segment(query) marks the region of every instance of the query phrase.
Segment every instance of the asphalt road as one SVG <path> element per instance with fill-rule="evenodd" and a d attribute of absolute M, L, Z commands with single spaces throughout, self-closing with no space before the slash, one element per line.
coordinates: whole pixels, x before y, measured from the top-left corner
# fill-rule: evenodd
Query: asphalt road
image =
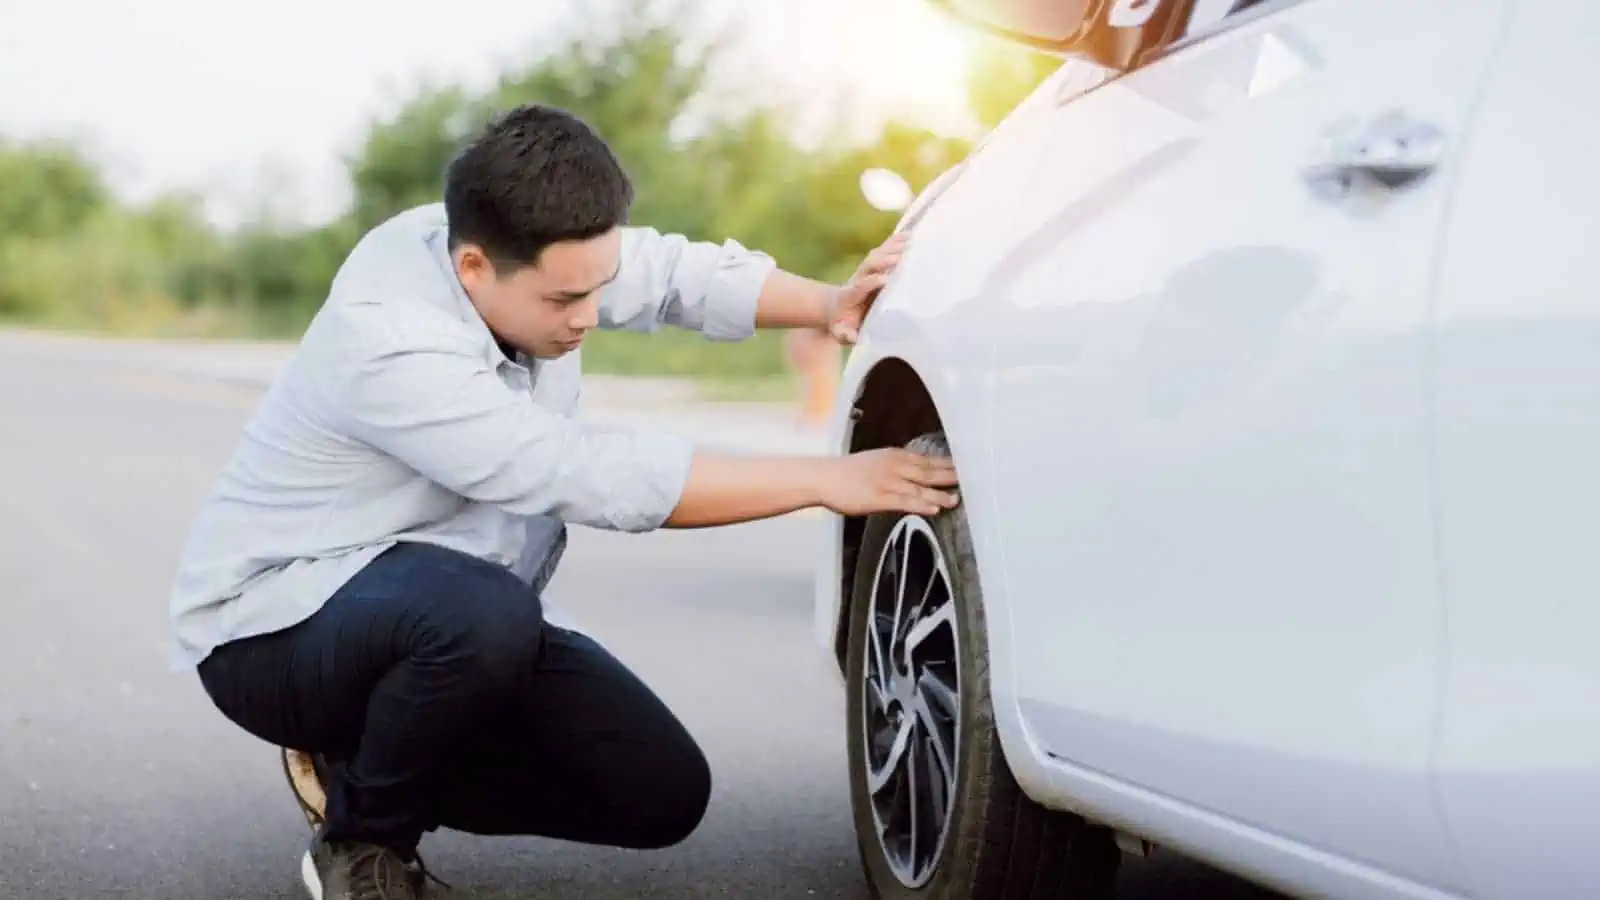
<path fill-rule="evenodd" d="M 166 670 L 165 607 L 169 577 L 188 521 L 248 415 L 255 391 L 145 365 L 8 343 L 0 357 L 0 759 L 0 898 L 298 898 L 297 861 L 306 834 L 268 747 L 234 729 L 210 708 L 194 679 Z M 629 852 L 529 839 L 433 835 L 424 846 L 430 864 L 466 898 L 623 898 L 865 898 L 847 812 L 840 702 L 833 677 L 809 639 L 810 565 L 816 520 L 795 517 L 716 531 L 630 536 L 580 532 L 554 585 L 556 599 L 657 687 L 705 745 L 717 777 L 708 820 L 690 841 L 665 851 Z M 1130 862 L 1120 895 L 1131 900 L 1268 900 L 1272 896 L 1173 855 Z"/>

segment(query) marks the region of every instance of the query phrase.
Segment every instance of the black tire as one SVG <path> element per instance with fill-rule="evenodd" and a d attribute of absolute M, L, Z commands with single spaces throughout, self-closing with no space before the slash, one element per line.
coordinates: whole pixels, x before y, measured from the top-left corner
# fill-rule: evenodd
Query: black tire
<path fill-rule="evenodd" d="M 956 781 L 947 834 L 927 880 L 911 888 L 896 873 L 879 835 L 868 784 L 867 718 L 867 630 L 872 617 L 879 560 L 901 516 L 873 516 L 867 521 L 852 587 L 846 661 L 849 778 L 859 854 L 873 896 L 882 900 L 1102 900 L 1112 897 L 1122 855 L 1111 832 L 1076 815 L 1044 809 L 1023 794 L 1006 763 L 996 730 L 989 688 L 986 626 L 976 562 L 965 514 L 960 506 L 929 521 L 949 574 L 957 640 L 951 654 L 959 659 L 959 718 Z M 907 448 L 932 455 L 950 456 L 944 436 L 933 433 L 914 440 Z"/>

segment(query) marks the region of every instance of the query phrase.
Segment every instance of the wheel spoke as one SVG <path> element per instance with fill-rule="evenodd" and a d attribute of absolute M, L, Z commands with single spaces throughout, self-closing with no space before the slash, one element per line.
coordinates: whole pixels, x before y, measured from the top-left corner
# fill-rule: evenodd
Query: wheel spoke
<path fill-rule="evenodd" d="M 906 612 L 903 616 L 903 629 L 902 663 L 910 671 L 914 671 L 911 659 L 913 651 L 926 637 L 929 628 L 936 627 L 927 623 L 927 605 L 930 598 L 936 593 L 948 601 L 948 590 L 943 588 L 943 576 L 938 566 L 930 564 L 919 588 L 910 582 L 911 574 L 907 575 L 907 586 L 908 594 L 902 602 Z"/>
<path fill-rule="evenodd" d="M 879 835 L 885 842 L 885 847 L 903 836 L 899 833 L 904 817 L 903 810 L 907 802 L 905 780 L 894 766 L 885 766 L 884 777 L 878 785 L 878 792 L 871 795 L 879 827 Z"/>
<path fill-rule="evenodd" d="M 877 685 L 869 678 L 867 685 L 868 689 L 865 693 L 868 735 L 884 730 L 873 723 L 887 723 L 889 715 L 889 698 L 887 694 L 877 689 Z"/>
<path fill-rule="evenodd" d="M 929 695 L 937 691 L 953 699 L 954 694 L 943 684 L 931 691 L 926 685 L 939 683 L 927 676 L 920 686 L 921 694 L 916 705 L 915 715 L 921 722 L 926 749 L 931 756 L 946 798 L 954 795 L 956 777 L 955 770 L 955 735 L 952 716 L 941 721 L 942 715 L 934 711 L 934 706 L 944 701 L 930 699 Z"/>
<path fill-rule="evenodd" d="M 921 644 L 942 627 L 949 625 L 953 627 L 955 619 L 954 603 L 945 591 L 943 601 L 935 609 L 924 614 L 909 631 L 906 637 L 906 650 L 908 658 Z M 930 583 L 930 590 L 934 582 L 938 582 L 942 580 L 937 574 Z"/>
<path fill-rule="evenodd" d="M 919 824 L 926 829 L 924 833 L 931 836 L 931 842 L 923 848 L 930 856 L 935 850 L 948 813 L 947 805 L 952 786 L 937 758 L 936 741 L 931 731 L 924 727 L 918 729 L 918 736 L 914 743 L 914 748 L 917 755 L 922 789 L 919 800 L 923 813 Z M 918 859 L 919 866 L 925 861 Z"/>
<path fill-rule="evenodd" d="M 922 741 L 915 736 L 914 717 L 908 717 L 907 722 L 914 725 L 908 731 L 912 737 L 905 758 L 908 791 L 910 800 L 909 829 L 910 833 L 908 859 L 914 872 L 919 867 L 918 862 L 919 837 L 923 837 L 921 815 L 922 811 L 921 790 L 918 777 L 920 750 L 918 746 Z"/>
<path fill-rule="evenodd" d="M 877 624 L 877 617 L 875 614 L 868 628 L 868 684 L 874 693 L 880 706 L 886 705 L 889 689 L 890 666 L 888 657 L 883 648 L 883 636 Z"/>
<path fill-rule="evenodd" d="M 936 587 L 942 587 L 945 581 L 943 571 L 936 565 L 930 565 L 927 578 L 919 597 L 917 608 L 920 615 L 925 608 Z M 944 595 L 948 600 L 948 592 L 944 591 Z"/>
<path fill-rule="evenodd" d="M 896 771 L 905 760 L 912 735 L 912 725 L 915 717 L 908 716 L 896 733 L 893 742 L 887 755 L 877 772 L 869 772 L 868 785 L 869 793 L 875 795 L 879 793 L 888 785 Z"/>
<path fill-rule="evenodd" d="M 903 639 L 903 633 L 909 624 L 908 611 L 905 607 L 905 591 L 910 559 L 910 549 L 912 541 L 912 531 L 902 525 L 897 531 L 897 542 L 892 551 L 896 564 L 894 595 L 894 613 L 889 650 L 891 658 Z"/>
<path fill-rule="evenodd" d="M 895 855 L 903 856 L 909 852 L 913 823 L 912 818 L 914 810 L 912 796 L 913 787 L 907 766 L 910 752 L 901 754 L 896 765 L 887 770 L 886 784 L 892 784 L 883 818 L 888 840 L 895 845 Z M 908 752 L 910 747 L 910 727 L 906 728 Z"/>
<path fill-rule="evenodd" d="M 887 552 L 880 563 L 877 583 L 873 599 L 873 610 L 870 622 L 869 632 L 871 647 L 880 663 L 879 675 L 882 680 L 881 686 L 887 687 L 889 669 L 883 667 L 889 663 L 891 658 L 889 653 L 898 624 L 897 602 L 895 594 L 897 582 L 892 555 Z"/>
<path fill-rule="evenodd" d="M 914 535 L 911 529 L 902 527 L 898 541 L 898 558 L 897 569 L 898 581 L 896 587 L 897 597 L 904 599 L 909 572 L 911 547 Z"/>
<path fill-rule="evenodd" d="M 917 683 L 919 693 L 927 703 L 926 711 L 935 714 L 946 721 L 955 722 L 959 716 L 960 699 L 957 689 L 936 667 L 928 666 L 923 669 Z"/>

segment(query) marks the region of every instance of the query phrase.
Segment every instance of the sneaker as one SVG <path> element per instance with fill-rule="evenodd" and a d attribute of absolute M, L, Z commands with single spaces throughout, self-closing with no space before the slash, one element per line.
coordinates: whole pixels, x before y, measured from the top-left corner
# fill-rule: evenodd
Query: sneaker
<path fill-rule="evenodd" d="M 396 851 L 383 846 L 358 842 L 328 842 L 318 833 L 302 859 L 301 875 L 312 900 L 419 900 L 425 896 L 428 879 L 439 880 L 428 871 L 419 856 L 409 861 Z"/>

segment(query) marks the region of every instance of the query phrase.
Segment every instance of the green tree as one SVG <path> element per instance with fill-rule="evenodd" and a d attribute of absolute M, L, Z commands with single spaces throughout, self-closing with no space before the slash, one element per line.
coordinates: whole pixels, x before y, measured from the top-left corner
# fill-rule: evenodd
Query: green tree
<path fill-rule="evenodd" d="M 23 237 L 56 237 L 68 234 L 80 227 L 108 203 L 108 193 L 96 168 L 83 154 L 69 144 L 53 141 L 18 143 L 0 139 L 0 241 Z"/>
<path fill-rule="evenodd" d="M 461 87 L 427 87 L 405 104 L 394 116 L 371 127 L 361 148 L 346 161 L 354 194 L 354 222 L 363 229 L 373 227 L 401 210 L 442 199 L 444 167 L 463 142 L 486 120 L 488 112 L 482 100 L 469 96 Z"/>
<path fill-rule="evenodd" d="M 427 87 L 390 118 L 373 124 L 359 150 L 347 161 L 355 196 L 355 221 L 368 228 L 404 208 L 441 199 L 445 166 L 471 134 L 496 113 L 535 101 L 577 114 L 606 139 L 636 183 L 635 219 L 664 229 L 698 233 L 710 222 L 702 204 L 685 203 L 683 188 L 694 176 L 693 155 L 674 137 L 688 108 L 706 89 L 707 67 L 724 46 L 720 41 L 697 47 L 689 38 L 696 23 L 693 4 L 679 4 L 662 14 L 642 0 L 617 0 L 615 17 L 595 18 L 545 55 L 505 72 L 485 95 L 475 97 L 459 87 Z"/>

